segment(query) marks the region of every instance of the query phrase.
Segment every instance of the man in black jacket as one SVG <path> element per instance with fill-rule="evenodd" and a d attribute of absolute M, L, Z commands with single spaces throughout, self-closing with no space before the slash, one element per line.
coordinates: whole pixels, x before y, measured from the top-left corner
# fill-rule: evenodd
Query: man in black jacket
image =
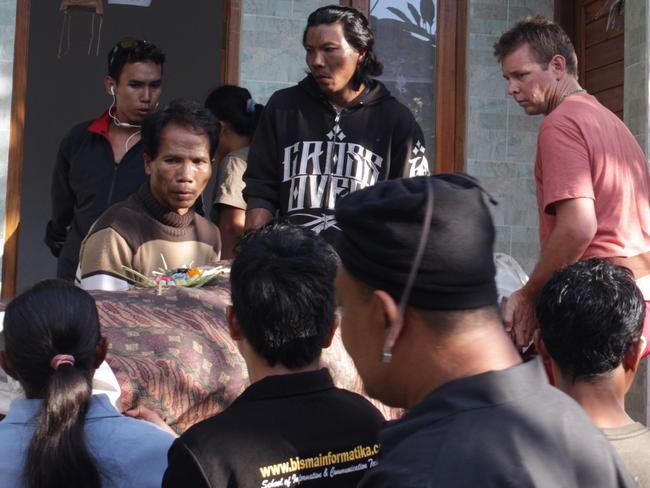
<path fill-rule="evenodd" d="M 276 212 L 293 222 L 309 228 L 330 240 L 335 239 L 338 229 L 334 215 L 335 204 L 342 196 L 385 179 L 429 174 L 422 133 L 411 112 L 394 98 L 380 82 L 371 77 L 381 75 L 383 67 L 373 52 L 374 39 L 366 18 L 353 8 L 332 5 L 315 10 L 309 17 L 303 39 L 310 74 L 296 86 L 274 93 L 264 110 L 250 149 L 245 180 L 244 196 L 247 200 L 246 229 L 257 228 L 272 220 Z"/>
<path fill-rule="evenodd" d="M 192 427 L 175 442 L 169 452 L 169 466 L 163 480 L 163 487 L 212 487 L 247 488 L 299 486 L 309 487 L 354 487 L 366 470 L 375 465 L 379 449 L 377 438 L 383 417 L 369 402 L 357 394 L 334 387 L 328 371 L 319 367 L 321 349 L 329 346 L 336 328 L 334 289 L 337 259 L 334 252 L 321 238 L 298 226 L 275 223 L 244 237 L 238 246 L 231 273 L 232 306 L 226 311 L 230 332 L 246 362 L 251 385 L 224 412 Z"/>
<path fill-rule="evenodd" d="M 162 90 L 162 73 L 165 57 L 161 50 L 148 41 L 125 38 L 117 43 L 108 54 L 108 73 L 104 80 L 105 89 L 112 98 L 111 107 L 97 119 L 84 122 L 72 128 L 61 142 L 53 174 L 51 191 L 52 207 L 52 216 L 47 225 L 45 241 L 54 256 L 58 258 L 57 277 L 68 280 L 74 280 L 79 258 L 80 245 L 94 221 L 111 205 L 125 199 L 136 191 L 146 180 L 142 145 L 140 141 L 140 127 L 146 115 L 156 109 Z"/>
<path fill-rule="evenodd" d="M 341 264 L 337 278 L 337 294 L 342 312 L 341 335 L 369 394 L 389 405 L 409 409 L 403 418 L 383 429 L 381 436 L 382 451 L 378 466 L 366 474 L 359 487 L 414 488 L 437 487 L 629 487 L 636 486 L 612 447 L 575 402 L 549 384 L 540 361 L 523 362 L 503 327 L 496 305 L 497 297 L 493 256 L 494 228 L 479 185 L 469 177 L 455 174 L 386 181 L 347 196 L 337 207 L 336 216 L 342 230 L 338 245 Z"/>

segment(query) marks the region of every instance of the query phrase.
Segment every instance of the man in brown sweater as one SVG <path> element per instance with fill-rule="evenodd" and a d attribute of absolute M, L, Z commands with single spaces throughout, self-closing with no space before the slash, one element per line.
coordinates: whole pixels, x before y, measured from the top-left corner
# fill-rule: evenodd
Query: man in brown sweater
<path fill-rule="evenodd" d="M 209 112 L 193 102 L 176 99 L 165 109 L 146 118 L 142 127 L 145 171 L 150 179 L 128 200 L 113 205 L 94 224 L 81 246 L 80 265 L 77 275 L 82 287 L 88 289 L 123 290 L 128 288 L 126 267 L 148 276 L 160 268 L 170 269 L 211 264 L 219 260 L 221 247 L 219 230 L 207 220 L 193 211 L 194 204 L 204 190 L 211 175 L 211 164 L 218 142 L 215 120 Z"/>

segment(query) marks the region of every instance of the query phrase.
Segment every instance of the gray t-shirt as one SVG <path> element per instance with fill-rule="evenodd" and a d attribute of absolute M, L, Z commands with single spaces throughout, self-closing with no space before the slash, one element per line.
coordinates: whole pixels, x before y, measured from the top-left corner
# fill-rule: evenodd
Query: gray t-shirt
<path fill-rule="evenodd" d="M 601 429 L 602 431 L 615 448 L 641 488 L 650 488 L 650 430 L 641 423 L 635 422 L 635 423 L 616 428 Z"/>
<path fill-rule="evenodd" d="M 385 427 L 380 435 L 381 451 L 379 464 L 366 473 L 358 488 L 419 488 L 442 487 L 465 488 L 630 488 L 637 486 L 620 456 L 578 404 L 555 387 L 550 386 L 541 362 L 536 359 L 503 370 L 493 371 L 451 381 L 433 391 L 419 404 L 410 409 L 402 419 Z"/>

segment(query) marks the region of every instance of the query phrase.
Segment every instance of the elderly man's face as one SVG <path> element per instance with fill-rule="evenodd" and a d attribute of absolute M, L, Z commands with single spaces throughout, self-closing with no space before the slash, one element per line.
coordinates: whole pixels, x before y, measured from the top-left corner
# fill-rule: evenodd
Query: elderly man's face
<path fill-rule="evenodd" d="M 540 64 L 536 59 L 529 45 L 524 44 L 503 58 L 501 64 L 503 76 L 508 81 L 508 92 L 528 115 L 547 114 L 549 107 L 549 103 L 558 81 L 553 70 Z"/>
<path fill-rule="evenodd" d="M 385 373 L 386 365 L 380 362 L 379 358 L 382 350 L 386 332 L 385 321 L 381 321 L 383 316 L 377 306 L 373 306 L 372 292 L 348 273 L 343 266 L 339 265 L 336 281 L 336 294 L 341 316 L 341 335 L 345 348 L 352 358 L 356 368 L 362 379 L 366 390 L 371 397 L 382 399 L 385 395 L 386 380 Z"/>
<path fill-rule="evenodd" d="M 145 154 L 145 173 L 150 176 L 150 186 L 152 194 L 162 204 L 181 215 L 186 214 L 194 205 L 196 201 L 204 190 L 211 176 L 210 144 L 208 135 L 189 127 L 185 127 L 170 123 L 163 128 L 161 132 L 158 156 L 154 160 Z"/>

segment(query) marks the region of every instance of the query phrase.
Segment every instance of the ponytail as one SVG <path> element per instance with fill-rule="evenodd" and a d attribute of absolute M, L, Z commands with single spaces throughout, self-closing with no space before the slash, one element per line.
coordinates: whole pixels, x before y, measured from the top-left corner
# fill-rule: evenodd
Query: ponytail
<path fill-rule="evenodd" d="M 4 319 L 5 350 L 7 358 L 28 397 L 42 399 L 42 405 L 37 417 L 35 429 L 27 451 L 23 478 L 28 488 L 81 487 L 99 488 L 101 484 L 99 469 L 85 441 L 84 424 L 92 393 L 92 374 L 98 357 L 97 352 L 101 339 L 98 315 L 94 299 L 85 291 L 61 280 L 47 280 L 39 283 L 14 299 L 7 306 Z"/>
<path fill-rule="evenodd" d="M 100 476 L 95 461 L 87 448 L 84 433 L 84 423 L 92 393 L 91 380 L 87 374 L 77 369 L 72 364 L 66 363 L 59 366 L 50 377 L 42 407 L 38 416 L 36 428 L 29 446 L 25 468 L 25 479 L 27 488 L 40 488 L 64 486 L 74 488 L 78 487 L 101 488 Z"/>
<path fill-rule="evenodd" d="M 249 91 L 242 87 L 231 85 L 223 85 L 213 90 L 206 99 L 205 103 L 205 107 L 209 109 L 218 120 L 229 123 L 236 133 L 242 136 L 253 137 L 255 131 L 265 105 L 257 103 L 252 97 Z"/>

